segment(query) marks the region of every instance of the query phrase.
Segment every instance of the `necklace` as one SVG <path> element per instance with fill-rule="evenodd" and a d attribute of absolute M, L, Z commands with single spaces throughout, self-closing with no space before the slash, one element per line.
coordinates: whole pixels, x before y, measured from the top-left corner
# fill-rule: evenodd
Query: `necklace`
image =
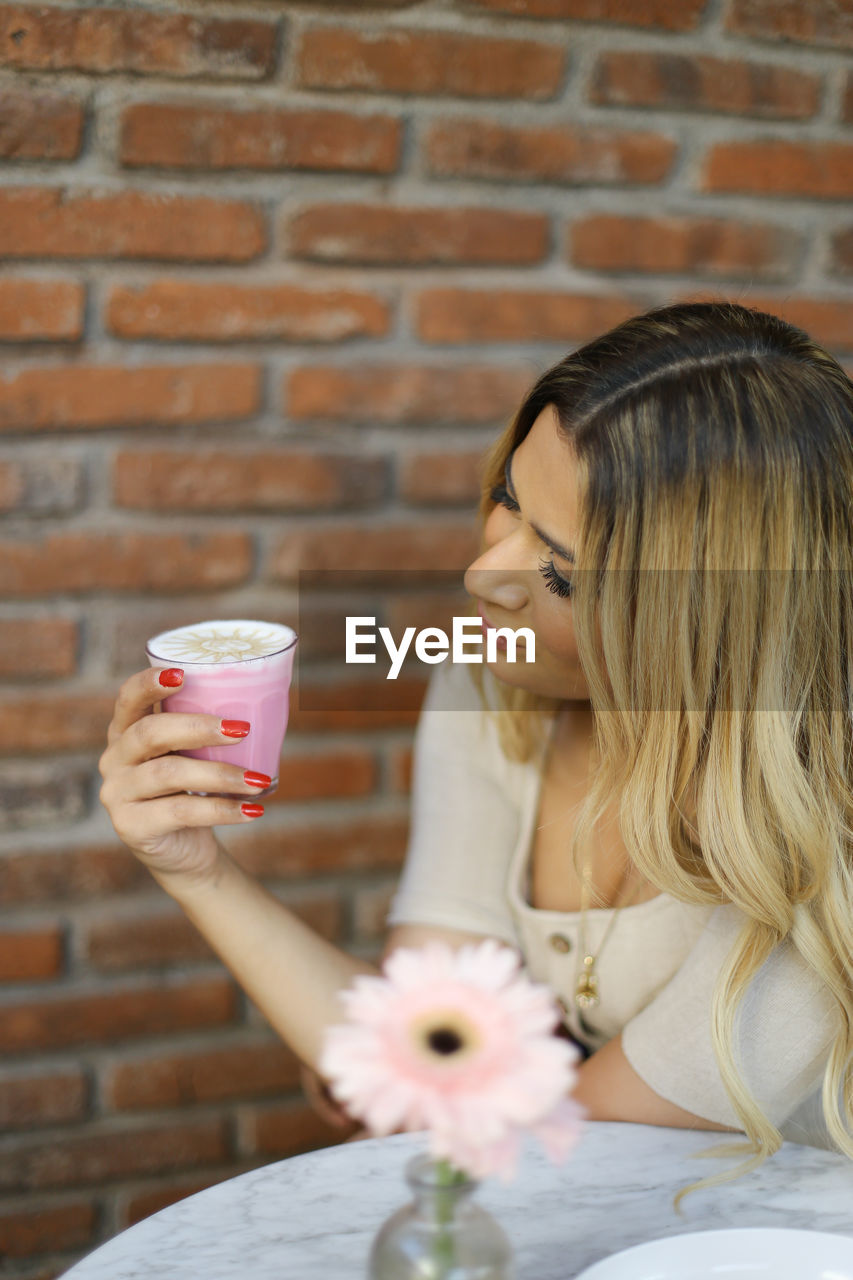
<path fill-rule="evenodd" d="M 616 906 L 595 954 L 588 953 L 586 947 L 586 920 L 589 907 L 591 860 L 585 862 L 581 888 L 580 946 L 583 968 L 576 985 L 575 994 L 575 1002 L 578 1007 L 580 1021 L 585 1030 L 589 1030 L 583 1019 L 583 1011 L 595 1007 L 600 1001 L 598 977 L 595 970 L 596 963 L 600 957 L 620 911 L 631 903 L 639 892 L 640 884 L 636 885 L 627 901 Z M 629 863 L 617 888 L 616 901 L 630 877 L 632 869 Z"/>
<path fill-rule="evenodd" d="M 574 996 L 581 1027 L 589 1034 L 595 1034 L 584 1021 L 584 1011 L 595 1007 L 600 1001 L 598 977 L 596 971 L 596 964 L 602 953 L 620 911 L 633 902 L 643 884 L 642 877 L 626 901 L 616 906 L 595 954 L 588 953 L 586 946 L 586 925 L 590 896 L 592 860 L 588 855 L 584 864 L 581 885 L 581 904 L 579 928 L 579 952 L 582 958 L 582 970 L 577 979 Z M 629 859 L 615 892 L 613 903 L 617 903 L 634 870 Z M 586 777 L 588 785 L 592 767 L 592 751 L 586 759 Z"/>

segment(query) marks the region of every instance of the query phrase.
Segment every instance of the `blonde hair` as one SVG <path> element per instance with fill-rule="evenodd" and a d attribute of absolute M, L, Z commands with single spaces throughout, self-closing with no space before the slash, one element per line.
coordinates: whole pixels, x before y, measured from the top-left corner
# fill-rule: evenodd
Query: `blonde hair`
<path fill-rule="evenodd" d="M 713 999 L 712 1041 L 722 1081 L 748 1140 L 709 1153 L 749 1156 L 745 1163 L 680 1191 L 730 1180 L 756 1167 L 782 1144 L 781 1133 L 762 1112 L 740 1074 L 733 1049 L 735 1013 L 752 980 L 777 945 L 787 938 L 832 997 L 838 1020 L 823 1080 L 822 1105 L 827 1128 L 838 1149 L 853 1159 L 853 461 L 853 385 L 837 362 L 801 331 L 773 316 L 728 303 L 681 304 L 634 317 L 542 374 L 486 462 L 481 515 L 488 516 L 508 457 L 546 406 L 552 406 L 578 467 L 580 500 L 573 601 L 574 628 L 594 716 L 594 749 L 600 759 L 571 844 L 575 866 L 609 800 L 618 795 L 621 834 L 635 866 L 656 888 L 690 904 L 732 903 L 745 915 L 743 928 L 719 975 Z M 540 746 L 544 712 L 557 704 L 502 686 L 498 728 L 504 750 L 513 759 L 529 759 Z"/>

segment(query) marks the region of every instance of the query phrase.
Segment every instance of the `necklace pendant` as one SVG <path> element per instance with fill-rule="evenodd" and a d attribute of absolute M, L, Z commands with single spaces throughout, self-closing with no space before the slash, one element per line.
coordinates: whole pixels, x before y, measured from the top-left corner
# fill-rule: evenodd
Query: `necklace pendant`
<path fill-rule="evenodd" d="M 584 961 L 584 971 L 579 978 L 576 989 L 575 997 L 577 1005 L 582 1009 L 594 1008 L 599 1002 L 599 991 L 597 978 L 593 970 L 594 956 L 585 956 Z"/>

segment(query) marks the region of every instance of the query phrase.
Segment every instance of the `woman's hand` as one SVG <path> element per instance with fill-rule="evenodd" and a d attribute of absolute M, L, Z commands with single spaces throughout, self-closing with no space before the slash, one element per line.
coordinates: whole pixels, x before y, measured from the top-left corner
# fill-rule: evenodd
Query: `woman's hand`
<path fill-rule="evenodd" d="M 312 1108 L 326 1123 L 339 1129 L 347 1129 L 351 1135 L 360 1128 L 360 1122 L 351 1117 L 343 1105 L 333 1097 L 326 1083 L 319 1073 L 303 1063 L 300 1069 L 300 1076 L 303 1093 Z"/>
<path fill-rule="evenodd" d="M 247 823 L 264 812 L 252 799 L 269 781 L 256 774 L 260 785 L 249 784 L 242 766 L 198 760 L 175 754 L 179 750 L 234 744 L 252 730 L 245 722 L 223 721 L 214 716 L 177 713 L 159 714 L 161 701 L 175 691 L 177 674 L 170 674 L 173 684 L 162 683 L 163 671 L 148 669 L 129 678 L 120 688 L 108 734 L 108 745 L 98 764 L 103 781 L 100 797 L 120 838 L 162 883 L 172 877 L 203 880 L 216 872 L 218 861 L 224 854 L 211 829 L 216 825 Z M 230 799 L 216 793 L 229 793 L 246 798 Z M 187 792 L 203 792 L 207 795 L 191 795 Z"/>

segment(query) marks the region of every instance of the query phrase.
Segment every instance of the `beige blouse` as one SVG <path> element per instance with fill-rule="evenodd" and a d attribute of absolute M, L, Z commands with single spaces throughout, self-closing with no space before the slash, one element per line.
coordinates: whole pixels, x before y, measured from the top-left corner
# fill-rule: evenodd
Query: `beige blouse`
<path fill-rule="evenodd" d="M 389 925 L 411 923 L 458 929 L 499 938 L 520 951 L 530 976 L 549 985 L 563 1005 L 570 1032 L 594 1050 L 621 1031 L 623 1050 L 632 1067 L 658 1095 L 704 1119 L 739 1128 L 714 1058 L 710 1029 L 711 1000 L 717 973 L 744 920 L 737 907 L 688 905 L 666 894 L 621 909 L 596 964 L 601 1003 L 585 1014 L 586 1030 L 580 1025 L 572 997 L 579 974 L 578 934 L 580 913 L 534 909 L 527 900 L 528 867 L 541 783 L 539 762 L 513 763 L 504 757 L 493 721 L 485 714 L 466 667 L 445 663 L 434 670 L 416 734 L 411 833 L 405 865 L 389 915 Z M 831 1148 L 820 1108 L 820 1085 L 836 1023 L 831 999 L 788 941 L 780 945 L 760 970 L 740 1008 L 736 1024 L 736 1046 L 743 1077 L 765 1113 L 789 1140 Z M 587 948 L 596 955 L 614 910 L 592 908 L 587 914 Z"/>

